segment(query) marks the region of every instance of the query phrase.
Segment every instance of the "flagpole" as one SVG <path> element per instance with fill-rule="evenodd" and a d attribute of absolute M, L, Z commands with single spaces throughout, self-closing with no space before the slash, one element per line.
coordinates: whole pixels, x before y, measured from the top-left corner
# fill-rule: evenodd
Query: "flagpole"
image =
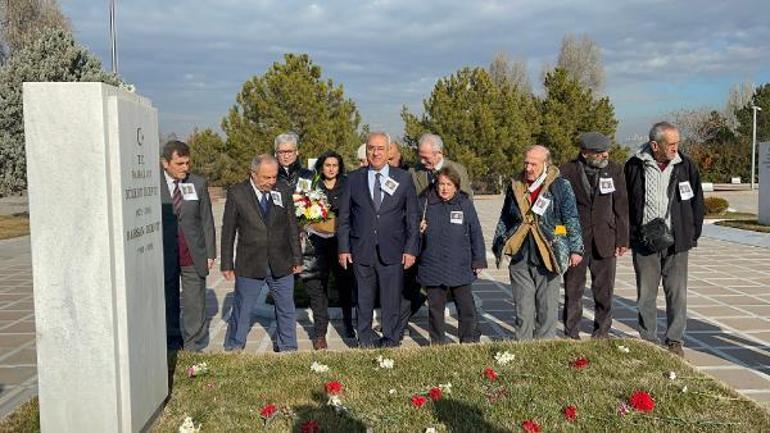
<path fill-rule="evenodd" d="M 117 40 L 116 17 L 116 0 L 109 0 L 109 18 L 110 32 L 111 54 L 111 61 L 112 71 L 116 76 L 118 73 L 118 55 Z"/>

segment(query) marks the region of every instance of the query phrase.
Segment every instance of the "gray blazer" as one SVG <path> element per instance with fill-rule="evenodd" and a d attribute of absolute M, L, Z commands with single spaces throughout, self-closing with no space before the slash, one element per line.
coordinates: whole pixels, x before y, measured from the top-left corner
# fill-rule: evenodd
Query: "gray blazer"
<path fill-rule="evenodd" d="M 183 183 L 193 183 L 199 200 L 183 200 L 180 216 L 178 218 L 174 213 L 172 200 L 162 168 L 161 170 L 160 195 L 161 196 L 164 257 L 164 266 L 168 269 L 175 268 L 178 264 L 178 253 L 177 233 L 180 228 L 186 239 L 193 261 L 193 265 L 200 276 L 205 278 L 208 274 L 208 268 L 207 259 L 216 259 L 216 246 L 214 220 L 206 179 L 190 173 Z"/>
<path fill-rule="evenodd" d="M 422 164 L 418 164 L 417 166 L 409 170 L 418 196 L 421 196 L 430 186 L 428 179 L 428 171 Z M 460 176 L 460 190 L 466 193 L 471 200 L 473 199 L 473 192 L 471 186 L 469 177 L 466 168 L 461 164 L 444 158 L 444 162 L 442 167 L 450 167 L 456 170 Z"/>

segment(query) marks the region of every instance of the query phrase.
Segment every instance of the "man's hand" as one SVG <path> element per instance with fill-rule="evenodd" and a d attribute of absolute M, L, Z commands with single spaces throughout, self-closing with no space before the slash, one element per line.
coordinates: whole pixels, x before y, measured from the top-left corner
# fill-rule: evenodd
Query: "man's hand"
<path fill-rule="evenodd" d="M 235 278 L 235 273 L 233 270 L 229 270 L 227 271 L 222 271 L 222 274 L 224 278 L 228 281 L 233 281 Z"/>
<path fill-rule="evenodd" d="M 293 275 L 294 274 L 298 274 L 302 272 L 303 268 L 303 266 L 301 265 L 294 265 L 292 268 Z"/>
<path fill-rule="evenodd" d="M 582 255 L 574 253 L 573 252 L 570 256 L 569 261 L 569 267 L 575 267 L 579 264 L 580 264 L 583 259 Z"/>
<path fill-rule="evenodd" d="M 207 260 L 207 265 L 208 269 L 212 269 L 215 263 L 215 259 L 210 258 L 208 259 Z"/>
<path fill-rule="evenodd" d="M 616 257 L 620 257 L 624 255 L 628 250 L 628 247 L 623 246 L 619 246 L 615 248 L 615 255 Z"/>
<path fill-rule="evenodd" d="M 404 253 L 402 256 L 402 264 L 404 265 L 404 269 L 408 269 L 413 265 L 414 265 L 416 259 L 415 256 L 410 254 Z"/>
<path fill-rule="evenodd" d="M 352 255 L 349 253 L 340 253 L 338 256 L 338 260 L 340 265 L 343 269 L 347 270 L 347 265 L 353 263 L 352 259 Z"/>

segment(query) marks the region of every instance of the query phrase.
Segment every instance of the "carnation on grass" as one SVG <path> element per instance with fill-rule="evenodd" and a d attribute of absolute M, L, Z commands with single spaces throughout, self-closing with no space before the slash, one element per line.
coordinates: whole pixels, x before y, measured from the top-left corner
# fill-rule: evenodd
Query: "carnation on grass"
<path fill-rule="evenodd" d="M 572 422 L 576 421 L 577 417 L 577 408 L 573 405 L 567 405 L 563 410 L 563 414 L 566 421 Z"/>
<path fill-rule="evenodd" d="M 491 381 L 494 381 L 498 379 L 498 375 L 496 371 L 494 369 L 487 367 L 489 368 L 485 368 L 484 373 L 483 373 L 486 378 Z"/>
<path fill-rule="evenodd" d="M 201 425 L 196 426 L 193 421 L 192 417 L 187 416 L 184 420 L 183 423 L 179 426 L 178 433 L 200 433 L 201 429 Z"/>
<path fill-rule="evenodd" d="M 318 422 L 314 420 L 310 420 L 303 422 L 300 427 L 300 432 L 303 433 L 318 433 L 321 431 L 320 426 Z"/>
<path fill-rule="evenodd" d="M 420 408 L 424 406 L 427 402 L 428 400 L 425 396 L 417 394 L 416 394 L 411 397 L 411 403 L 413 407 Z"/>
<path fill-rule="evenodd" d="M 645 413 L 649 413 L 653 411 L 655 407 L 655 402 L 649 393 L 639 390 L 635 390 L 631 395 L 628 402 L 631 407 L 637 411 Z"/>
<path fill-rule="evenodd" d="M 541 427 L 537 422 L 532 419 L 528 419 L 523 422 L 521 426 L 524 431 L 530 433 L 537 433 L 541 432 Z"/>
<path fill-rule="evenodd" d="M 442 390 L 438 387 L 432 387 L 428 393 L 428 396 L 432 399 L 430 400 L 436 401 L 440 400 L 442 397 Z"/>
<path fill-rule="evenodd" d="M 260 415 L 263 419 L 268 420 L 273 417 L 276 413 L 277 411 L 277 407 L 273 404 L 265 404 L 260 410 Z"/>
<path fill-rule="evenodd" d="M 341 393 L 343 389 L 343 385 L 338 381 L 332 381 L 325 383 L 324 387 L 326 394 L 331 395 L 336 395 Z"/>
<path fill-rule="evenodd" d="M 378 368 L 383 369 L 393 369 L 394 365 L 394 361 L 393 359 L 385 358 L 384 357 L 380 355 L 376 360 L 377 364 L 378 364 Z"/>
<path fill-rule="evenodd" d="M 507 351 L 502 351 L 504 352 L 496 352 L 495 356 L 494 357 L 498 365 L 504 366 L 511 362 L 515 360 L 515 355 Z"/>
<path fill-rule="evenodd" d="M 574 369 L 582 369 L 588 366 L 590 363 L 589 359 L 586 357 L 580 357 L 570 362 L 570 367 Z"/>
<path fill-rule="evenodd" d="M 316 361 L 314 361 L 311 365 L 310 370 L 316 373 L 325 373 L 329 371 L 329 369 L 328 365 L 323 364 Z"/>
<path fill-rule="evenodd" d="M 189 378 L 196 377 L 208 373 L 209 370 L 208 365 L 205 361 L 201 363 L 194 364 L 186 369 L 186 373 Z"/>

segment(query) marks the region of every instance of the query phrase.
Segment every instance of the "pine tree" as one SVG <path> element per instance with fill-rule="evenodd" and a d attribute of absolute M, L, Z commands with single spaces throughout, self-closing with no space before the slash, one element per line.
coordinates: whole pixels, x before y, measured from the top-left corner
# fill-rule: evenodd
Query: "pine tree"
<path fill-rule="evenodd" d="M 26 188 L 26 165 L 24 145 L 22 98 L 22 83 L 26 81 L 33 82 L 51 81 L 56 82 L 90 82 L 99 81 L 114 85 L 120 84 L 119 78 L 104 72 L 98 59 L 77 43 L 69 32 L 54 28 L 49 28 L 40 32 L 37 38 L 13 53 L 7 63 L 0 68 L 0 196 L 18 192 Z"/>
<path fill-rule="evenodd" d="M 252 158 L 259 153 L 273 153 L 273 142 L 275 137 L 283 132 L 292 131 L 298 134 L 300 158 L 315 157 L 325 150 L 333 149 L 340 153 L 350 164 L 354 162 L 355 151 L 361 142 L 358 131 L 361 118 L 352 100 L 345 98 L 343 87 L 335 85 L 331 79 L 323 80 L 321 67 L 313 63 L 307 54 L 285 54 L 283 63 L 276 62 L 262 75 L 257 75 L 246 81 L 236 97 L 236 101 L 222 121 L 222 129 L 227 135 L 226 152 L 238 166 L 232 169 L 245 173 Z"/>
<path fill-rule="evenodd" d="M 539 143 L 550 149 L 553 162 L 559 165 L 573 158 L 577 152 L 577 145 L 580 133 L 594 131 L 602 133 L 613 138 L 619 121 L 614 118 L 614 109 L 607 97 L 595 100 L 590 89 L 581 87 L 577 80 L 570 78 L 565 70 L 557 68 L 547 74 L 544 83 L 546 95 L 540 104 L 542 127 L 539 137 Z M 627 158 L 627 150 L 614 143 L 610 150 L 610 154 L 613 159 L 623 161 Z"/>
<path fill-rule="evenodd" d="M 422 133 L 431 132 L 440 135 L 444 142 L 446 156 L 465 165 L 477 189 L 488 191 L 500 191 L 502 183 L 521 167 L 523 149 L 533 143 L 539 126 L 538 112 L 532 98 L 510 83 L 494 83 L 488 72 L 482 68 L 466 68 L 438 81 L 429 97 L 423 101 L 424 113 L 420 119 L 404 108 L 401 115 L 405 123 L 405 141 L 414 146 Z"/>

